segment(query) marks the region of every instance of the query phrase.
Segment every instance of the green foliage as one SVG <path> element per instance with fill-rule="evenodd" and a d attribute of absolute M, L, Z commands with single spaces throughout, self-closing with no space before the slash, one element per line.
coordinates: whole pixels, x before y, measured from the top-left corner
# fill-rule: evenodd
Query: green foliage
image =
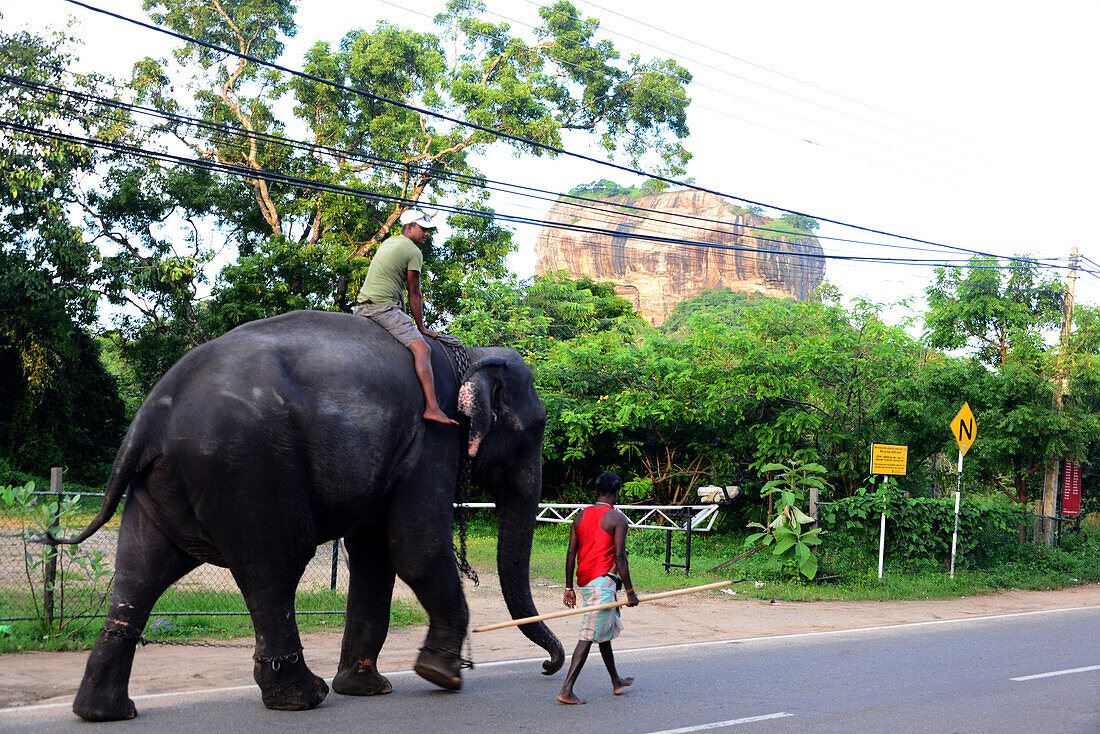
<path fill-rule="evenodd" d="M 807 528 L 814 520 L 797 507 L 798 503 L 807 502 L 809 489 L 825 490 L 829 486 L 824 477 L 826 468 L 818 464 L 793 462 L 791 466 L 773 463 L 763 466 L 760 471 L 776 474 L 764 486 L 761 496 L 773 498 L 773 515 L 766 524 L 749 523 L 749 527 L 760 528 L 760 532 L 754 533 L 745 539 L 745 549 L 763 545 L 771 551 L 772 564 L 791 576 L 801 575 L 811 580 L 817 575 L 818 561 L 812 550 L 821 543 L 820 528 Z"/>
<path fill-rule="evenodd" d="M 935 284 L 927 289 L 929 309 L 925 317 L 926 339 L 931 346 L 947 349 L 971 348 L 975 360 L 991 369 L 982 370 L 976 363 L 965 370 L 969 379 L 952 392 L 967 395 L 982 437 L 975 445 L 975 456 L 986 481 L 1008 480 L 1017 503 L 1026 503 L 1029 498 L 1028 477 L 1039 474 L 1050 457 L 1069 458 L 1087 453 L 1096 433 L 1098 386 L 1096 352 L 1100 339 L 1096 309 L 1085 307 L 1075 318 L 1076 332 L 1053 349 L 1049 342 L 1063 318 L 1064 288 L 1055 278 L 1045 278 L 1036 262 L 1022 258 L 1013 259 L 1006 271 L 995 257 L 974 257 L 965 268 L 937 269 Z M 1055 386 L 1068 383 L 1074 388 L 1064 402 L 1056 397 Z M 933 399 L 941 383 L 930 382 L 927 391 Z M 964 369 L 952 368 L 941 371 L 947 377 Z"/>
<path fill-rule="evenodd" d="M 337 282 L 352 276 L 352 266 L 342 248 L 324 240 L 314 245 L 303 247 L 282 237 L 273 237 L 257 245 L 252 254 L 241 256 L 236 263 L 223 268 L 214 291 L 214 298 L 210 310 L 211 333 L 222 333 L 246 322 L 296 310 L 329 310 L 334 308 Z"/>
<path fill-rule="evenodd" d="M 818 222 L 812 218 L 807 216 L 788 212 L 783 214 L 780 218 L 781 222 L 794 230 L 807 234 L 810 234 L 821 226 Z"/>
<path fill-rule="evenodd" d="M 651 478 L 648 477 L 624 482 L 620 493 L 622 501 L 626 503 L 639 502 L 644 500 L 652 495 L 653 491 L 653 483 Z"/>
<path fill-rule="evenodd" d="M 245 321 L 300 308 L 346 310 L 378 244 L 394 232 L 399 214 L 413 202 L 430 210 L 433 202 L 444 200 L 469 211 L 447 217 L 452 236 L 425 246 L 425 321 L 430 325 L 450 322 L 468 281 L 495 281 L 506 276 L 505 259 L 515 248 L 510 231 L 495 221 L 471 157 L 492 147 L 512 146 L 518 154 L 544 155 L 547 149 L 444 123 L 431 115 L 352 92 L 351 87 L 452 115 L 556 147 L 568 130 L 592 136 L 603 149 L 667 174 L 680 174 L 689 156 L 679 141 L 687 136 L 685 87 L 691 76 L 671 60 L 621 57 L 610 41 L 597 41 L 598 20 L 582 17 L 568 1 L 541 9 L 542 22 L 529 39 L 513 35 L 508 25 L 486 22 L 482 3 L 453 0 L 437 17 L 438 33 L 416 32 L 382 21 L 374 29 L 350 29 L 339 44 L 316 42 L 305 52 L 304 71 L 345 87 L 284 75 L 253 62 L 215 52 L 203 44 L 222 46 L 265 60 L 280 59 L 286 37 L 296 34 L 295 5 L 287 0 L 233 0 L 211 6 L 191 0 L 145 0 L 143 6 L 154 22 L 198 39 L 175 48 L 171 58 L 138 60 L 125 95 L 170 114 L 187 114 L 212 124 L 197 126 L 166 120 L 145 130 L 117 112 L 113 134 L 143 146 L 159 138 L 185 142 L 195 156 L 257 173 L 242 177 L 108 154 L 106 173 L 83 202 L 89 225 L 110 247 L 97 274 L 113 302 L 140 312 L 119 322 L 121 336 L 133 344 L 118 349 L 140 387 L 146 388 L 182 353 Z M 303 189 L 265 174 L 274 173 L 361 192 L 363 196 Z M 288 147 L 271 138 L 307 128 L 312 146 Z M 236 247 L 238 255 L 215 279 L 210 271 L 216 252 Z M 648 181 L 646 190 L 660 190 L 661 184 Z M 213 280 L 210 298 L 200 295 Z"/>
<path fill-rule="evenodd" d="M 872 440 L 881 440 L 887 428 L 876 424 L 872 416 L 881 390 L 914 369 L 920 353 L 919 345 L 900 328 L 887 326 L 879 317 L 877 306 L 858 302 L 849 312 L 838 306 L 757 297 L 738 304 L 738 315 L 724 323 L 700 314 L 690 322 L 694 333 L 688 345 L 692 370 L 686 377 L 698 386 L 698 403 L 728 421 L 724 430 L 740 437 L 741 454 L 759 468 L 776 456 L 790 456 L 802 461 L 820 461 L 827 456 L 841 495 L 849 494 L 861 483 Z"/>
<path fill-rule="evenodd" d="M 733 291 L 729 288 L 705 289 L 696 297 L 681 301 L 675 305 L 659 329 L 671 337 L 687 340 L 692 320 L 698 315 L 717 327 L 738 328 L 747 306 L 750 297 L 743 293 Z"/>
<path fill-rule="evenodd" d="M 517 349 L 534 365 L 539 365 L 556 344 L 589 334 L 610 333 L 626 340 L 645 325 L 629 302 L 617 295 L 612 283 L 598 283 L 586 276 L 571 278 L 567 273 L 548 273 L 524 283 L 514 281 L 489 281 L 478 278 L 468 278 L 464 285 L 460 312 L 449 328 L 472 344 L 491 345 L 505 344 Z"/>
<path fill-rule="evenodd" d="M 954 500 L 904 496 L 899 490 L 881 490 L 875 493 L 864 492 L 824 505 L 821 512 L 821 526 L 829 531 L 829 545 L 877 548 L 880 527 L 879 519 L 884 507 L 887 515 L 886 556 L 888 562 L 904 569 L 924 568 L 926 563 L 941 571 L 949 562 L 951 538 L 954 528 Z M 1018 507 L 1004 502 L 964 496 L 960 507 L 958 545 L 959 564 L 985 569 L 1010 560 L 1017 552 L 1018 525 L 1031 517 Z"/>
<path fill-rule="evenodd" d="M 0 393 L 0 459 L 18 463 L 22 468 L 45 475 L 51 466 L 71 466 L 73 477 L 88 481 L 102 481 L 106 477 L 125 428 L 124 406 L 118 395 L 118 384 L 99 360 L 99 346 L 81 330 L 71 326 L 72 331 L 54 341 L 43 343 L 23 352 L 0 341 L 0 381 L 8 387 Z"/>
<path fill-rule="evenodd" d="M 885 433 L 874 417 L 880 393 L 919 363 L 920 347 L 900 329 L 883 325 L 874 306 L 859 304 L 849 312 L 839 306 L 743 296 L 727 290 L 709 291 L 678 306 L 672 339 L 634 319 L 628 303 L 615 295 L 612 286 L 550 274 L 526 284 L 471 284 L 462 314 L 452 326 L 472 344 L 504 343 L 517 347 L 532 366 L 549 418 L 544 448 L 546 487 L 564 493 L 603 468 L 613 468 L 629 479 L 649 479 L 652 501 L 687 502 L 694 488 L 715 474 L 751 464 L 761 467 L 779 451 L 806 461 L 827 457 L 840 476 L 839 491 L 848 495 L 862 482 L 870 443 Z"/>
<path fill-rule="evenodd" d="M 957 349 L 969 346 L 975 349 L 977 357 L 988 365 L 1002 367 L 1011 361 L 1041 370 L 1045 348 L 1043 340 L 1047 330 L 1060 324 L 1062 318 L 1063 286 L 1055 280 L 1042 277 L 1036 262 L 1015 259 L 1007 275 L 996 258 L 975 256 L 966 268 L 936 268 L 936 283 L 927 289 L 928 309 L 925 319 L 928 344 L 939 349 Z"/>
<path fill-rule="evenodd" d="M 23 486 L 0 486 L 0 506 L 14 521 L 23 552 L 23 575 L 38 630 L 48 637 L 67 638 L 78 634 L 103 607 L 109 594 L 113 575 L 103 550 L 89 551 L 77 546 L 58 546 L 43 542 L 42 538 L 50 536 L 58 526 L 65 526 L 75 512 L 78 498 L 71 495 L 47 502 L 39 502 L 39 497 L 34 494 L 35 483 L 29 482 Z"/>
<path fill-rule="evenodd" d="M 642 187 L 630 186 L 623 186 L 607 179 L 601 179 L 596 181 L 575 186 L 567 193 L 571 195 L 594 199 L 606 199 L 614 197 L 623 197 L 634 199 L 660 192 L 656 184 L 663 182 L 656 182 L 652 184 L 646 183 Z"/>
<path fill-rule="evenodd" d="M 42 472 L 52 465 L 73 464 L 75 473 L 93 478 L 111 461 L 104 448 L 118 439 L 122 413 L 116 387 L 98 362 L 97 349 L 85 332 L 95 324 L 98 249 L 85 239 L 75 213 L 83 200 L 79 179 L 93 170 L 98 160 L 89 149 L 28 131 L 94 134 L 110 140 L 115 134 L 99 106 L 32 86 L 37 83 L 91 91 L 100 80 L 93 76 L 67 73 L 73 46 L 63 34 L 45 36 L 0 30 L 0 72 L 20 83 L 6 83 L 0 109 L 5 123 L 24 128 L 4 131 L 0 155 L 0 313 L 0 437 L 0 458 L 19 461 L 24 467 Z"/>

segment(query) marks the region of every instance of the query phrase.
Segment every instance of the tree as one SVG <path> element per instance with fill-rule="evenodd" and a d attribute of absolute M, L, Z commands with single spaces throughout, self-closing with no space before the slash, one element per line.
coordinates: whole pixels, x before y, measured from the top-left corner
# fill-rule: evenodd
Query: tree
<path fill-rule="evenodd" d="M 209 124 L 165 123 L 160 129 L 187 142 L 196 157 L 243 170 L 240 180 L 217 174 L 212 215 L 218 224 L 233 228 L 243 258 L 263 258 L 223 272 L 213 297 L 230 301 L 223 311 L 256 317 L 302 302 L 345 309 L 349 291 L 365 272 L 365 260 L 393 230 L 400 213 L 414 204 L 428 208 L 441 199 L 458 203 L 448 221 L 454 233 L 447 243 L 436 243 L 426 257 L 431 321 L 448 318 L 458 300 L 457 276 L 471 268 L 499 278 L 512 245 L 509 232 L 495 223 L 472 156 L 493 145 L 508 144 L 524 155 L 548 155 L 572 131 L 595 136 L 609 153 L 624 148 L 632 162 L 655 161 L 660 171 L 680 174 L 689 155 L 677 141 L 686 136 L 686 71 L 670 60 L 620 59 L 611 42 L 594 40 L 599 21 L 582 18 L 568 1 L 541 9 L 543 20 L 532 41 L 510 35 L 510 27 L 481 19 L 482 3 L 452 0 L 436 18 L 447 45 L 436 34 L 412 32 L 381 21 L 374 30 L 351 30 L 337 48 L 318 42 L 306 54 L 304 71 L 340 86 L 282 74 L 241 58 L 220 55 L 197 43 L 187 42 L 177 52 L 178 65 L 147 59 L 137 64 L 132 84 L 141 99 L 170 114 L 186 111 Z M 283 52 L 282 37 L 295 34 L 292 4 L 283 0 L 145 0 L 154 21 L 194 38 L 272 61 Z M 285 280 L 286 294 L 245 307 L 238 297 L 255 291 L 266 273 L 295 272 L 298 266 L 276 259 L 312 260 L 318 257 L 331 265 L 322 271 L 329 284 L 313 279 Z M 276 113 L 285 95 L 293 96 L 293 116 L 311 132 L 308 145 L 291 145 L 280 139 L 291 123 Z M 434 110 L 537 143 L 533 144 L 441 120 L 425 110 Z M 195 91 L 190 109 L 184 110 L 172 93 L 172 81 L 188 77 Z M 285 176 L 316 182 L 320 188 L 285 181 Z M 252 201 L 242 216 L 242 189 Z M 341 253 L 349 262 L 341 268 L 331 258 Z"/>
<path fill-rule="evenodd" d="M 705 314 L 707 321 L 720 323 L 729 328 L 737 328 L 742 318 L 750 297 L 743 293 L 733 291 L 729 288 L 705 289 L 694 297 L 677 303 L 661 326 L 661 331 L 674 338 L 685 338 L 693 319 L 697 315 Z"/>
<path fill-rule="evenodd" d="M 996 369 L 998 382 L 1014 386 L 1005 398 L 1012 407 L 1009 414 L 1017 415 L 1022 411 L 1033 417 L 1028 422 L 1013 419 L 1005 429 L 1012 436 L 1023 426 L 1027 426 L 1018 446 L 1000 461 L 987 461 L 987 471 L 1008 475 L 1015 486 L 1016 500 L 1022 504 L 1028 500 L 1026 477 L 1047 466 L 1042 515 L 1053 514 L 1058 459 L 1078 452 L 1075 445 L 1089 421 L 1082 412 L 1062 410 L 1062 384 L 1072 367 L 1071 354 L 1081 342 L 1067 339 L 1055 351 L 1048 342 L 1053 329 L 1062 323 L 1065 290 L 1059 281 L 1042 277 L 1036 262 L 1017 257 L 1004 267 L 995 258 L 974 257 L 966 269 L 938 269 L 936 283 L 928 289 L 929 310 L 926 317 L 927 339 L 932 346 L 950 349 L 972 346 L 978 359 Z M 1047 540 L 1053 539 L 1052 525 L 1045 520 Z"/>
<path fill-rule="evenodd" d="M 1044 341 L 1047 331 L 1061 324 L 1063 288 L 1056 280 L 1041 277 L 1037 263 L 1020 258 L 1003 267 L 996 258 L 974 256 L 966 268 L 936 268 L 936 283 L 927 289 L 928 309 L 925 319 L 926 339 L 931 347 L 942 349 L 959 349 L 969 346 L 975 349 L 977 357 L 990 366 L 1004 366 L 1012 359 L 1039 369 L 1047 346 Z"/>
<path fill-rule="evenodd" d="M 886 427 L 876 422 L 875 411 L 884 388 L 923 358 L 920 347 L 900 329 L 883 325 L 875 308 L 865 303 L 849 312 L 839 307 L 713 291 L 680 305 L 679 313 L 692 314 L 671 338 L 643 325 L 613 317 L 603 329 L 599 320 L 583 316 L 585 328 L 560 330 L 551 338 L 552 326 L 591 312 L 595 304 L 577 303 L 566 281 L 537 283 L 543 295 L 489 293 L 484 308 L 473 309 L 458 323 L 505 334 L 525 349 L 549 414 L 544 456 L 548 486 L 574 484 L 600 466 L 613 466 L 642 481 L 653 499 L 663 502 L 686 502 L 695 487 L 715 473 L 768 465 L 777 460 L 824 461 L 839 477 L 837 492 L 848 495 L 864 481 L 870 442 L 883 439 Z M 533 307 L 550 294 L 552 307 Z"/>
<path fill-rule="evenodd" d="M 885 428 L 876 422 L 875 413 L 882 391 L 894 380 L 910 371 L 922 357 L 920 346 L 901 329 L 883 324 L 876 305 L 858 301 L 850 310 L 818 303 L 761 298 L 746 301 L 736 329 L 710 322 L 704 315 L 695 316 L 692 362 L 699 366 L 693 378 L 707 393 L 698 403 L 736 414 L 739 431 L 752 437 L 745 445 L 746 459 L 758 468 L 769 463 L 794 461 L 824 463 L 836 474 L 834 485 L 839 496 L 848 496 L 865 481 L 871 442 L 883 440 Z"/>
<path fill-rule="evenodd" d="M 23 32 L 8 34 L 0 30 L 0 71 L 10 80 L 0 101 L 0 180 L 5 181 L 0 193 L 0 385 L 0 457 L 19 461 L 22 468 L 44 473 L 51 466 L 72 466 L 75 478 L 94 480 L 101 478 L 122 428 L 122 405 L 115 385 L 98 360 L 98 348 L 85 331 L 93 326 L 98 292 L 99 249 L 85 239 L 80 224 L 72 219 L 70 206 L 81 199 L 81 177 L 91 174 L 97 158 L 87 149 L 63 139 L 65 134 L 77 129 L 109 139 L 115 131 L 94 105 L 54 91 L 63 81 L 80 89 L 91 89 L 98 79 L 66 72 L 72 55 L 70 40 L 61 33 L 46 37 Z"/>
<path fill-rule="evenodd" d="M 550 272 L 524 282 L 508 281 L 490 281 L 471 279 L 466 282 L 460 312 L 451 326 L 475 344 L 507 344 L 519 350 L 528 360 L 537 362 L 544 358 L 555 342 L 569 341 L 583 335 L 611 331 L 628 339 L 646 324 L 627 300 L 616 294 L 614 285 L 608 282 L 598 283 L 587 276 L 575 278 L 564 272 Z"/>
<path fill-rule="evenodd" d="M 800 230 L 809 234 L 819 228 L 819 223 L 811 217 L 795 213 L 787 212 L 781 216 L 780 221 L 797 230 Z"/>

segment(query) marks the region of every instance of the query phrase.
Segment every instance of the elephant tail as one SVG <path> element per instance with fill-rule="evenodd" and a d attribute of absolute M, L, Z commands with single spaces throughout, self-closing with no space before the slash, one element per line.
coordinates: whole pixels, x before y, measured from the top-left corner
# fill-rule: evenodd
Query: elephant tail
<path fill-rule="evenodd" d="M 142 453 L 135 449 L 134 443 L 128 435 L 116 459 L 105 492 L 102 506 L 97 514 L 85 528 L 77 536 L 66 538 L 54 537 L 50 531 L 40 540 L 51 545 L 74 545 L 82 542 L 94 534 L 113 517 L 121 501 L 132 478 L 137 474 Z"/>

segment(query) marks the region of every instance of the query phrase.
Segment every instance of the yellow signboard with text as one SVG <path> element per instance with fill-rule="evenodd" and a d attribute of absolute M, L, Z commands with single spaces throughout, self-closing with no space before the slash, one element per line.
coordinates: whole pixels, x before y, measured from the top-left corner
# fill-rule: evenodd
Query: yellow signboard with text
<path fill-rule="evenodd" d="M 905 476 L 907 468 L 907 455 L 908 447 L 904 445 L 880 444 L 872 444 L 870 473 L 876 475 L 892 475 Z"/>

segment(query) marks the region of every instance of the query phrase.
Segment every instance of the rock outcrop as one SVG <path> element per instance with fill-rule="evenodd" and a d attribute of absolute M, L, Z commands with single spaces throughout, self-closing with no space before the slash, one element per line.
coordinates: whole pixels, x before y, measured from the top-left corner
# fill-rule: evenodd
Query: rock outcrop
<path fill-rule="evenodd" d="M 691 190 L 684 190 L 632 198 L 620 196 L 582 201 L 576 199 L 560 200 L 549 210 L 548 221 L 536 241 L 536 274 L 564 270 L 600 281 L 611 281 L 652 323 L 660 325 L 678 302 L 695 296 L 705 289 L 726 287 L 739 292 L 805 299 L 821 281 L 825 270 L 821 247 L 816 237 L 769 229 L 787 229 L 774 220 L 736 206 L 715 195 Z"/>

